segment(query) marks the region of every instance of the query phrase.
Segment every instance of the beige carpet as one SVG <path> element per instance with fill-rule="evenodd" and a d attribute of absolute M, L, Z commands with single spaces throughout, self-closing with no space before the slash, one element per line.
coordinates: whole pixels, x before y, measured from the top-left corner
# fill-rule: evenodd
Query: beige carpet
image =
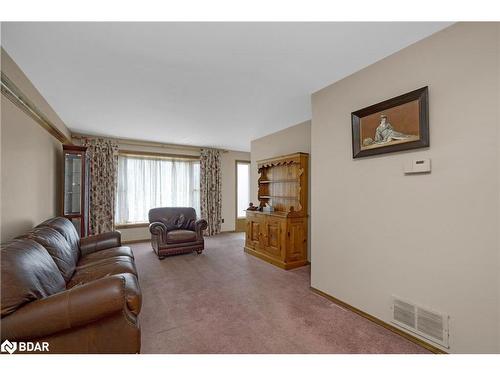
<path fill-rule="evenodd" d="M 304 267 L 290 271 L 285 271 L 243 252 L 244 235 L 240 233 L 226 233 L 206 239 L 206 248 L 202 255 L 192 254 L 173 256 L 160 261 L 153 252 L 149 243 L 133 244 L 143 295 L 143 306 L 140 318 L 142 329 L 142 353 L 427 353 L 424 349 L 389 331 L 349 311 L 310 291 L 310 267 Z"/>

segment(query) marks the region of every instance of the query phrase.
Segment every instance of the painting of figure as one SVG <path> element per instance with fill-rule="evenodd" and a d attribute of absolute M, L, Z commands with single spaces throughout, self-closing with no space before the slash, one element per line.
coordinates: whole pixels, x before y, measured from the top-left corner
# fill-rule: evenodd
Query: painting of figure
<path fill-rule="evenodd" d="M 391 109 L 362 118 L 360 123 L 362 137 L 361 140 L 361 150 L 383 147 L 392 144 L 397 144 L 419 140 L 418 105 L 418 101 L 414 101 Z"/>
<path fill-rule="evenodd" d="M 427 147 L 429 143 L 428 132 L 427 87 L 388 100 L 352 113 L 353 153 L 353 158 L 422 147 Z"/>

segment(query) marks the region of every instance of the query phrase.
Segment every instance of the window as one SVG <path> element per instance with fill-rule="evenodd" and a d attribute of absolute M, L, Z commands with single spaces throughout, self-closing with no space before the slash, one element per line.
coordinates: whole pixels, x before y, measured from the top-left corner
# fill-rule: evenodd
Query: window
<path fill-rule="evenodd" d="M 237 218 L 245 218 L 246 214 L 245 210 L 247 209 L 250 201 L 250 166 L 249 162 L 237 161 L 236 164 L 237 195 Z"/>
<path fill-rule="evenodd" d="M 182 206 L 195 208 L 198 218 L 200 214 L 200 164 L 198 159 L 187 159 L 133 155 L 124 154 L 119 156 L 118 163 L 118 178 L 115 224 L 127 224 L 148 222 L 148 213 L 151 208 L 160 207 L 171 207 Z"/>

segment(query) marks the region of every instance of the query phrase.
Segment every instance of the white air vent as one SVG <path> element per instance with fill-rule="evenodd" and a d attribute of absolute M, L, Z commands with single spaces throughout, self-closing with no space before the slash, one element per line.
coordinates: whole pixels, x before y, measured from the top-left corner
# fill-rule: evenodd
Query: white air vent
<path fill-rule="evenodd" d="M 427 339 L 444 347 L 448 348 L 448 340 L 449 336 L 448 327 L 448 323 L 449 317 L 421 307 L 393 296 L 392 311 L 392 322 Z"/>
<path fill-rule="evenodd" d="M 394 299 L 393 308 L 393 319 L 397 322 L 401 323 L 410 328 L 415 329 L 416 327 L 416 320 L 415 309 L 414 305 L 412 305 L 397 299 Z"/>

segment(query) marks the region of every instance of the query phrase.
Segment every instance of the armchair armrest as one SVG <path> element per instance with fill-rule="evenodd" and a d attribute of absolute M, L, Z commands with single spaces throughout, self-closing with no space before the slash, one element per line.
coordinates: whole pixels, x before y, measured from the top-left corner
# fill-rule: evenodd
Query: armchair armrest
<path fill-rule="evenodd" d="M 123 310 L 130 316 L 130 311 L 137 316 L 141 305 L 141 295 L 135 275 L 125 274 L 118 274 L 94 281 L 27 304 L 1 320 L 1 339 L 27 339 L 51 335 L 62 331 L 91 323 Z"/>
<path fill-rule="evenodd" d="M 168 231 L 167 227 L 164 223 L 160 222 L 154 222 L 149 225 L 149 230 L 151 234 L 159 236 L 163 241 L 166 241 L 166 236 Z"/>
<path fill-rule="evenodd" d="M 82 255 L 86 255 L 97 251 L 115 247 L 121 246 L 121 233 L 118 231 L 113 231 L 91 236 L 81 238 L 80 243 L 80 248 Z"/>
<path fill-rule="evenodd" d="M 207 230 L 208 225 L 207 221 L 204 219 L 200 219 L 195 222 L 195 230 L 198 240 L 204 239 L 203 238 L 203 232 L 206 228 Z"/>

